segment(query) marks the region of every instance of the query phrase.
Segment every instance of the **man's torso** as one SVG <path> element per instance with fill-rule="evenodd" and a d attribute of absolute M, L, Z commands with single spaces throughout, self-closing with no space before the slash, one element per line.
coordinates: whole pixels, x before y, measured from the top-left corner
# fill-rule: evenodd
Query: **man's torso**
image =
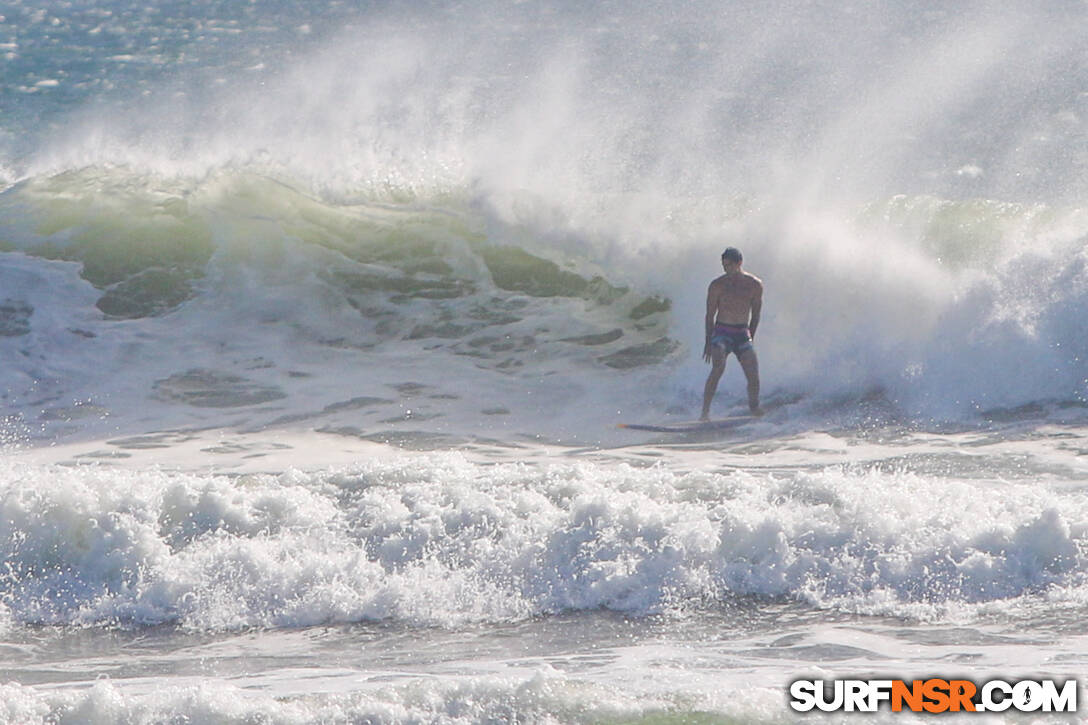
<path fill-rule="evenodd" d="M 735 274 L 725 274 L 712 282 L 712 294 L 716 299 L 716 310 L 715 321 L 720 324 L 743 327 L 748 326 L 753 302 L 759 295 L 762 285 L 760 280 L 746 271 Z"/>

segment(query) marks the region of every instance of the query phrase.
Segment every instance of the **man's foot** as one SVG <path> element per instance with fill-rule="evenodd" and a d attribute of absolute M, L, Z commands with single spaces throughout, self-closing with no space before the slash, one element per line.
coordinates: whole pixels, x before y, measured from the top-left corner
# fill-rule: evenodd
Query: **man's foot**
<path fill-rule="evenodd" d="M 759 417 L 764 416 L 765 412 L 761 407 L 757 406 L 750 408 L 751 416 Z"/>
<path fill-rule="evenodd" d="M 710 420 L 709 416 L 706 414 L 700 415 L 699 422 L 709 422 Z"/>

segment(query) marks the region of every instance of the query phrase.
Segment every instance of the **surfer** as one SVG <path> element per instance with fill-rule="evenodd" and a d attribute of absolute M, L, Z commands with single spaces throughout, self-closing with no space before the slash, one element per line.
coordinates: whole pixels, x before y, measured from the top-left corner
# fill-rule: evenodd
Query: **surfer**
<path fill-rule="evenodd" d="M 721 261 L 725 274 L 712 281 L 708 288 L 705 325 L 706 339 L 703 356 L 712 367 L 705 385 L 701 421 L 708 421 L 711 403 L 724 370 L 727 355 L 731 352 L 735 354 L 746 376 L 749 408 L 753 415 L 762 415 L 763 411 L 759 406 L 759 384 L 758 362 L 752 343 L 760 318 L 763 288 L 762 280 L 742 270 L 743 257 L 739 249 L 730 246 L 722 252 Z"/>

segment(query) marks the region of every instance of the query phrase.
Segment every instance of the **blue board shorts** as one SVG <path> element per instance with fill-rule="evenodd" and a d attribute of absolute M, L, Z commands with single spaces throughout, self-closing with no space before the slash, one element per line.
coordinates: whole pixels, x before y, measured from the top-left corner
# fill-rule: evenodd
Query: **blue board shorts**
<path fill-rule="evenodd" d="M 711 345 L 720 348 L 724 354 L 733 353 L 737 355 L 753 348 L 749 330 L 745 327 L 720 324 L 715 324 L 711 338 Z"/>

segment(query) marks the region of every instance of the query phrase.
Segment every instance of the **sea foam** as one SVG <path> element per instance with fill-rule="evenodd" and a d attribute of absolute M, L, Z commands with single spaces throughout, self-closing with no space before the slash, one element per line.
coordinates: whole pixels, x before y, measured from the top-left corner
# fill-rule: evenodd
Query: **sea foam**
<path fill-rule="evenodd" d="M 416 625 L 514 621 L 544 614 L 604 608 L 633 615 L 680 612 L 742 597 L 794 600 L 830 610 L 887 614 L 939 621 L 1013 608 L 1021 597 L 1083 598 L 1088 508 L 1081 494 L 1034 485 L 967 482 L 901 472 L 837 469 L 769 475 L 742 471 L 677 473 L 662 467 L 645 469 L 589 464 L 543 466 L 474 464 L 454 454 L 376 461 L 336 472 L 231 478 L 149 472 L 8 467 L 0 535 L 7 561 L 2 600 L 14 623 L 131 627 L 162 622 L 207 631 L 388 620 Z"/>

